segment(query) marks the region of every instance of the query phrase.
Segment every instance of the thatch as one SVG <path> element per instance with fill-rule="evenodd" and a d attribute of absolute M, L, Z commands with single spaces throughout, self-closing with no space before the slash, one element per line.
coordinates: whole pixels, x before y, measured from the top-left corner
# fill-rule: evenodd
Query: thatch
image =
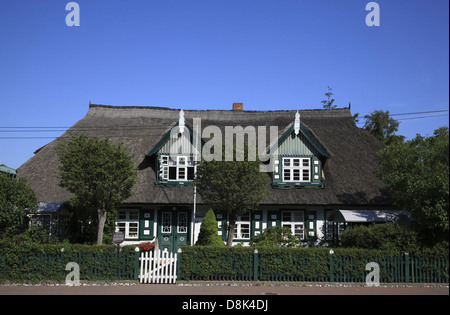
<path fill-rule="evenodd" d="M 390 205 L 391 201 L 386 192 L 386 186 L 374 175 L 374 171 L 379 167 L 373 154 L 383 148 L 383 144 L 365 130 L 357 128 L 348 109 L 300 111 L 302 122 L 331 156 L 324 165 L 325 184 L 323 189 L 279 189 L 271 188 L 271 195 L 262 204 L 293 205 Z M 84 131 L 93 136 L 108 137 L 115 143 L 122 143 L 131 150 L 138 172 L 138 180 L 133 189 L 133 195 L 126 202 L 131 203 L 154 204 L 193 204 L 193 186 L 156 185 L 155 160 L 146 155 L 178 119 L 179 110 L 151 107 L 124 107 L 97 105 L 90 105 L 87 115 L 68 130 L 62 137 L 68 136 L 68 132 Z M 27 178 L 30 185 L 36 192 L 39 200 L 43 202 L 60 202 L 67 201 L 71 194 L 59 186 L 59 178 L 57 174 L 58 158 L 54 149 L 58 142 L 57 139 L 42 148 L 28 161 L 19 168 L 17 172 L 19 177 Z M 214 125 L 224 130 L 224 126 L 267 126 L 267 135 L 270 126 L 277 125 L 280 133 L 292 124 L 296 111 L 268 111 L 184 110 L 186 122 L 192 125 L 194 117 L 201 118 L 202 128 L 209 125 Z M 202 203 L 199 196 L 197 202 Z"/>

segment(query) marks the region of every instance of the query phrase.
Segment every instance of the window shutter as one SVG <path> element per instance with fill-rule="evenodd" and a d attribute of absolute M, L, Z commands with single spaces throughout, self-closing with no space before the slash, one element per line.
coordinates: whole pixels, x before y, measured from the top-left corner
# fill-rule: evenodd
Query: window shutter
<path fill-rule="evenodd" d="M 140 221 L 139 224 L 139 239 L 144 240 L 149 240 L 154 238 L 154 210 L 152 209 L 148 209 L 142 210 L 141 208 L 139 216 Z"/>
<path fill-rule="evenodd" d="M 280 226 L 281 224 L 281 215 L 280 211 L 268 211 L 268 219 L 267 217 L 268 224 L 267 228 L 274 226 Z"/>
<path fill-rule="evenodd" d="M 252 214 L 252 236 L 256 236 L 262 233 L 263 231 L 262 225 L 263 219 L 263 215 L 262 211 L 254 211 Z"/>
<path fill-rule="evenodd" d="M 216 213 L 216 219 L 218 223 L 218 231 L 220 237 L 221 235 L 222 240 L 226 242 L 227 240 L 227 218 L 226 213 Z"/>

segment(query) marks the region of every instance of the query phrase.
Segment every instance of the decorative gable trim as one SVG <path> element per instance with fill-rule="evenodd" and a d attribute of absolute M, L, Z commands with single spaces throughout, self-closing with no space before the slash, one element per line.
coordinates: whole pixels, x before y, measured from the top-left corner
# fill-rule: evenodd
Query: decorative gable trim
<path fill-rule="evenodd" d="M 331 157 L 331 155 L 325 147 L 317 140 L 309 129 L 304 123 L 301 123 L 299 127 L 299 134 L 296 136 L 294 128 L 294 123 L 292 123 L 283 134 L 279 137 L 278 142 L 278 148 L 274 148 L 273 149 L 274 155 L 282 154 L 280 153 L 279 148 L 282 147 L 286 140 L 288 140 L 288 137 L 295 137 L 302 141 L 306 147 L 304 151 L 309 151 L 309 154 L 301 154 L 304 155 L 314 156 L 320 155 L 327 159 Z M 297 152 L 296 155 L 300 154 L 300 152 Z M 287 152 L 282 152 L 285 154 Z"/>

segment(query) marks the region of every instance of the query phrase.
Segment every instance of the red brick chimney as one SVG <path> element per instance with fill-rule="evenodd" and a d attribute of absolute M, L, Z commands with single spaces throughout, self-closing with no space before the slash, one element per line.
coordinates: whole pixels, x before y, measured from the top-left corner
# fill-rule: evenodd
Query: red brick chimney
<path fill-rule="evenodd" d="M 239 110 L 243 111 L 243 103 L 233 103 L 233 110 Z"/>

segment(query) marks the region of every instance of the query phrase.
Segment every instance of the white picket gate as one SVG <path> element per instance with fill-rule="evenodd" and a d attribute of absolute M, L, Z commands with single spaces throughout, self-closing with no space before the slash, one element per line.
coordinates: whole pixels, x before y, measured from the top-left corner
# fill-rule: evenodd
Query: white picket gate
<path fill-rule="evenodd" d="M 147 251 L 141 253 L 140 259 L 140 275 L 139 277 L 140 283 L 175 283 L 177 278 L 177 255 L 174 253 L 170 253 L 167 251 Z"/>

